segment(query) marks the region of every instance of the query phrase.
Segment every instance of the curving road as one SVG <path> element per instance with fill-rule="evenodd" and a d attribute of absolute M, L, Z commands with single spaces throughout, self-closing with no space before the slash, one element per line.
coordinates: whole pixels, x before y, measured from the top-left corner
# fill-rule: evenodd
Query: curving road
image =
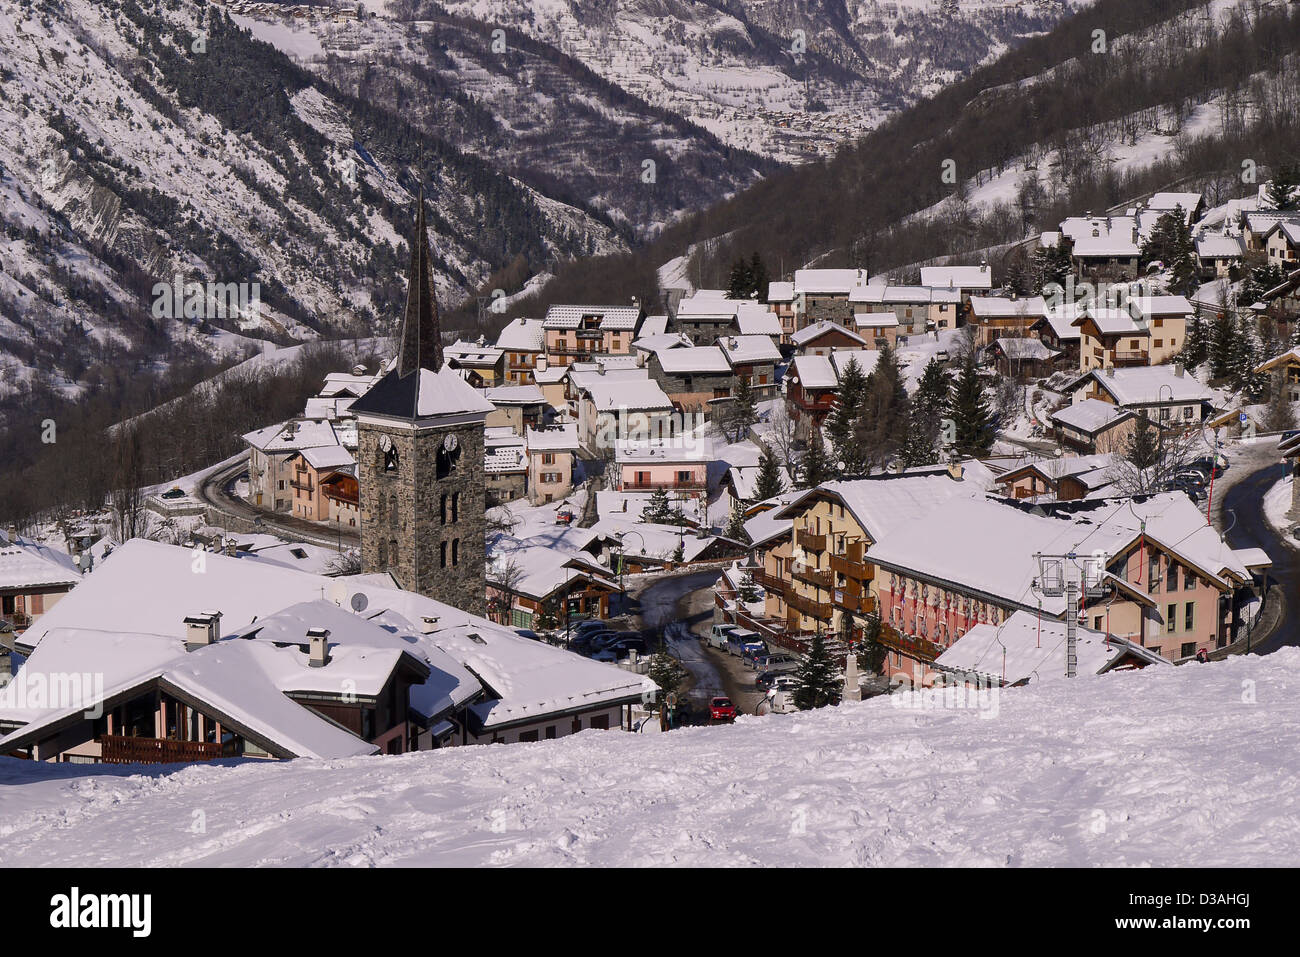
<path fill-rule="evenodd" d="M 1223 498 L 1227 543 L 1234 548 L 1262 547 L 1275 562 L 1268 574 L 1268 584 L 1280 586 L 1274 594 L 1279 595 L 1284 604 L 1280 623 L 1273 633 L 1251 650 L 1258 654 L 1267 654 L 1281 647 L 1300 645 L 1300 553 L 1284 541 L 1282 535 L 1270 524 L 1264 511 L 1263 498 L 1269 488 L 1286 474 L 1286 465 L 1276 462 L 1251 473 L 1233 485 Z"/>
<path fill-rule="evenodd" d="M 345 529 L 339 530 L 282 513 L 269 512 L 252 505 L 234 494 L 231 487 L 247 470 L 247 460 L 243 459 L 213 473 L 201 482 L 197 490 L 198 497 L 218 512 L 244 522 L 259 522 L 265 531 L 288 539 L 330 548 L 338 548 L 340 542 L 345 546 L 357 547 L 360 543 L 359 533 Z"/>

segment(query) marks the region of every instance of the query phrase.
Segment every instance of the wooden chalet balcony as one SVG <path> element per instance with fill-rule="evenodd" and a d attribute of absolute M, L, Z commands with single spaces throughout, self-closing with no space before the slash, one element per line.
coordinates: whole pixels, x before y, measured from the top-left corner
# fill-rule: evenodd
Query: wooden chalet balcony
<path fill-rule="evenodd" d="M 561 355 L 582 357 L 583 356 L 589 356 L 594 357 L 604 355 L 603 351 L 585 346 L 577 345 L 569 345 L 553 345 L 547 347 L 547 352 L 552 355 Z"/>
<path fill-rule="evenodd" d="M 945 650 L 938 645 L 923 638 L 913 638 L 900 634 L 893 628 L 887 625 L 882 625 L 879 637 L 881 643 L 908 656 L 919 660 L 932 662 Z"/>
<path fill-rule="evenodd" d="M 788 606 L 816 619 L 825 621 L 829 621 L 832 616 L 832 606 L 828 603 L 816 601 L 805 597 L 795 592 L 789 592 L 785 596 Z"/>
<path fill-rule="evenodd" d="M 832 595 L 832 601 L 835 606 L 849 611 L 864 614 L 872 614 L 875 610 L 875 600 L 866 591 L 856 587 L 834 588 Z"/>
<path fill-rule="evenodd" d="M 623 490 L 648 490 L 652 491 L 657 489 L 694 491 L 707 490 L 707 482 L 703 480 L 682 481 L 678 480 L 644 480 L 638 481 L 634 480 L 622 482 Z"/>
<path fill-rule="evenodd" d="M 784 594 L 789 587 L 789 582 L 776 576 L 763 571 L 755 571 L 753 574 L 753 582 L 768 591 L 778 594 Z"/>
<path fill-rule="evenodd" d="M 165 763 L 187 763 L 219 759 L 226 756 L 233 756 L 233 749 L 227 755 L 222 744 L 218 743 L 180 741 L 168 739 L 111 735 L 103 735 L 99 738 L 102 748 L 101 759 L 103 763 L 115 764 L 138 763 L 154 764 Z"/>
<path fill-rule="evenodd" d="M 1146 366 L 1150 364 L 1150 359 L 1149 354 L 1145 352 L 1125 351 L 1116 351 L 1111 354 L 1112 365 L 1119 367 Z"/>
<path fill-rule="evenodd" d="M 831 555 L 830 560 L 830 567 L 832 571 L 843 575 L 847 578 L 858 581 L 867 581 L 874 578 L 874 564 L 844 555 Z"/>
<path fill-rule="evenodd" d="M 31 616 L 23 612 L 15 612 L 8 614 L 0 615 L 0 621 L 7 623 L 16 631 L 23 630 L 30 626 L 32 620 Z"/>
<path fill-rule="evenodd" d="M 796 533 L 796 540 L 800 547 L 812 551 L 824 551 L 826 547 L 826 535 L 814 533 L 805 529 L 799 529 Z"/>
<path fill-rule="evenodd" d="M 795 565 L 792 571 L 794 577 L 806 583 L 825 589 L 830 589 L 833 583 L 832 578 L 832 573 L 830 569 L 819 569 L 803 565 Z"/>
<path fill-rule="evenodd" d="M 305 481 L 300 481 L 295 479 L 290 481 L 290 486 L 295 489 L 307 492 L 314 492 L 314 487 L 309 480 Z"/>

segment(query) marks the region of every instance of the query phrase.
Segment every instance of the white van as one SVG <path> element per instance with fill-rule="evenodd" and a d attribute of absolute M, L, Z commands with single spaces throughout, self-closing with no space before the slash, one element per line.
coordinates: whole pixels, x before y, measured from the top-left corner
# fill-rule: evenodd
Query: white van
<path fill-rule="evenodd" d="M 733 631 L 737 630 L 737 626 L 732 624 L 714 624 L 707 639 L 708 646 L 719 650 L 726 650 L 728 641 Z"/>

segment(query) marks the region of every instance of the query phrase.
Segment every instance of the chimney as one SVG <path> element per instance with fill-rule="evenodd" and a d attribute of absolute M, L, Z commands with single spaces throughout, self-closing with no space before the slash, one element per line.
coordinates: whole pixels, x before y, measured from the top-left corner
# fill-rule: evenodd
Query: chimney
<path fill-rule="evenodd" d="M 217 611 L 205 611 L 200 613 L 186 617 L 184 623 L 186 627 L 185 640 L 186 651 L 194 651 L 218 642 L 220 638 L 220 625 L 221 613 Z"/>
<path fill-rule="evenodd" d="M 236 542 L 232 537 L 227 536 L 225 544 L 225 551 L 227 556 L 232 557 L 236 557 L 237 547 Z"/>
<path fill-rule="evenodd" d="M 439 629 L 439 618 L 436 616 L 422 616 L 421 621 L 421 633 L 426 635 L 436 633 Z"/>
<path fill-rule="evenodd" d="M 962 481 L 964 478 L 964 467 L 959 460 L 955 459 L 948 464 L 948 473 L 950 477 L 957 481 Z"/>
<path fill-rule="evenodd" d="M 315 668 L 327 666 L 330 659 L 328 651 L 328 639 L 330 635 L 330 630 L 323 628 L 308 628 L 307 635 L 309 642 L 309 666 Z"/>
<path fill-rule="evenodd" d="M 738 339 L 735 337 L 729 337 L 729 349 L 734 350 L 738 348 Z"/>
<path fill-rule="evenodd" d="M 535 371 L 542 371 L 548 369 L 548 362 L 547 357 L 543 354 L 537 356 L 535 367 Z"/>
<path fill-rule="evenodd" d="M 1107 377 L 1113 378 L 1115 373 L 1115 367 L 1112 365 L 1106 367 L 1106 373 Z"/>
<path fill-rule="evenodd" d="M 1174 364 L 1174 372 L 1175 376 L 1181 378 L 1184 376 L 1185 370 L 1183 364 L 1179 362 Z"/>
<path fill-rule="evenodd" d="M 633 296 L 631 299 L 631 306 L 635 309 L 639 309 L 640 304 L 639 297 Z"/>
<path fill-rule="evenodd" d="M 16 525 L 12 524 L 5 529 L 5 535 L 10 543 L 16 543 L 18 539 L 18 530 Z"/>

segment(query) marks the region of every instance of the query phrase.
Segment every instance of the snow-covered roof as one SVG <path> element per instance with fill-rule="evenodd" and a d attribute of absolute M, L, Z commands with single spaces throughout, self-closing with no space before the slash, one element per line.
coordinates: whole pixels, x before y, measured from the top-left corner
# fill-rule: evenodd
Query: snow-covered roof
<path fill-rule="evenodd" d="M 615 443 L 615 461 L 619 464 L 669 464 L 696 463 L 712 461 L 711 453 L 703 438 L 692 434 L 663 439 L 618 439 Z"/>
<path fill-rule="evenodd" d="M 484 460 L 484 471 L 489 474 L 500 474 L 521 473 L 527 471 L 527 456 L 523 439 L 517 436 L 514 442 L 501 441 L 485 445 Z"/>
<path fill-rule="evenodd" d="M 638 331 L 640 337 L 646 337 L 664 334 L 667 330 L 668 323 L 670 317 L 666 314 L 656 314 L 652 315 L 647 315 Z"/>
<path fill-rule="evenodd" d="M 897 316 L 893 311 L 888 312 L 868 313 L 859 312 L 854 314 L 855 327 L 860 331 L 864 329 L 883 329 L 897 327 L 899 323 Z"/>
<path fill-rule="evenodd" d="M 726 473 L 726 477 L 731 483 L 737 497 L 743 502 L 752 502 L 757 496 L 757 481 L 761 470 L 759 465 L 751 466 L 731 466 Z M 778 466 L 778 473 L 781 479 L 782 488 L 789 489 L 793 487 L 793 480 L 788 470 L 782 466 Z"/>
<path fill-rule="evenodd" d="M 921 285 L 941 289 L 974 290 L 992 290 L 992 272 L 986 263 L 978 266 L 934 266 L 921 268 Z"/>
<path fill-rule="evenodd" d="M 323 385 L 317 395 L 321 398 L 332 398 L 348 392 L 353 398 L 358 397 L 366 391 L 376 381 L 377 376 L 368 374 L 360 375 L 349 373 L 333 372 L 326 375 Z"/>
<path fill-rule="evenodd" d="M 792 302 L 795 297 L 794 282 L 777 281 L 769 283 L 767 299 L 768 303 L 781 303 Z"/>
<path fill-rule="evenodd" d="M 575 329 L 582 325 L 584 319 L 592 319 L 600 330 L 618 331 L 635 330 L 640 313 L 640 307 L 602 305 L 554 305 L 549 308 L 544 321 L 544 329 Z"/>
<path fill-rule="evenodd" d="M 727 298 L 727 290 L 702 289 L 690 296 L 684 297 L 678 302 L 676 313 L 679 318 L 690 321 L 703 318 L 721 319 L 735 317 L 739 306 L 743 302 L 752 304 L 754 300 L 738 300 Z"/>
<path fill-rule="evenodd" d="M 1146 207 L 1153 210 L 1170 211 L 1177 207 L 1181 207 L 1186 216 L 1190 218 L 1203 199 L 1202 194 L 1198 192 L 1170 192 L 1166 191 L 1153 194 L 1146 202 Z"/>
<path fill-rule="evenodd" d="M 291 452 L 305 449 L 338 446 L 339 440 L 332 424 L 325 419 L 290 419 L 285 422 L 255 430 L 242 436 L 245 442 L 265 453 Z"/>
<path fill-rule="evenodd" d="M 1159 365 L 1155 366 L 1094 369 L 1091 373 L 1093 380 L 1122 406 L 1143 405 L 1177 402 L 1185 403 L 1211 400 L 1214 394 L 1189 373 L 1179 375 L 1172 366 Z"/>
<path fill-rule="evenodd" d="M 1195 313 L 1195 308 L 1185 296 L 1179 295 L 1150 295 L 1134 298 L 1131 302 L 1132 307 L 1144 318 L 1165 317 L 1177 316 L 1188 317 Z"/>
<path fill-rule="evenodd" d="M 662 350 L 684 348 L 693 346 L 693 341 L 683 333 L 663 333 L 638 337 L 633 343 L 634 348 L 643 352 L 656 353 Z"/>
<path fill-rule="evenodd" d="M 806 389 L 816 389 L 833 388 L 838 385 L 838 378 L 828 356 L 820 355 L 799 355 L 792 361 L 789 377 Z"/>
<path fill-rule="evenodd" d="M 608 376 L 596 381 L 589 381 L 584 390 L 589 396 L 593 406 L 597 412 L 616 411 L 623 408 L 632 411 L 673 410 L 672 401 L 657 383 L 647 377 L 624 379 Z"/>
<path fill-rule="evenodd" d="M 484 341 L 472 342 L 464 340 L 459 340 L 451 345 L 444 348 L 443 353 L 446 360 L 455 362 L 464 367 L 477 368 L 490 368 L 495 366 L 502 358 L 504 354 L 503 350 L 495 346 L 489 346 Z"/>
<path fill-rule="evenodd" d="M 717 344 L 731 365 L 768 362 L 775 363 L 781 361 L 781 353 L 779 348 L 770 336 L 766 335 L 719 336 Z"/>
<path fill-rule="evenodd" d="M 1090 235 L 1082 236 L 1074 240 L 1072 255 L 1077 258 L 1128 258 L 1137 257 L 1140 252 L 1138 243 L 1131 235 L 1127 238 L 1121 235 L 1094 237 Z"/>
<path fill-rule="evenodd" d="M 305 461 L 318 471 L 328 469 L 347 469 L 355 467 L 356 463 L 354 457 L 343 445 L 304 449 L 299 453 Z"/>
<path fill-rule="evenodd" d="M 484 390 L 484 397 L 494 405 L 499 406 L 524 405 L 543 404 L 546 400 L 540 388 L 535 385 L 503 385 Z"/>
<path fill-rule="evenodd" d="M 1118 420 L 1134 414 L 1118 406 L 1096 398 L 1086 398 L 1051 414 L 1051 420 L 1060 425 L 1088 434 L 1094 434 Z"/>
<path fill-rule="evenodd" d="M 999 337 L 991 344 L 1000 351 L 1009 359 L 1020 360 L 1049 360 L 1061 354 L 1060 352 L 1049 348 L 1039 339 L 1030 337 L 1022 338 L 1007 338 Z"/>
<path fill-rule="evenodd" d="M 779 317 L 762 304 L 744 303 L 737 308 L 736 318 L 739 330 L 742 335 L 780 336 L 782 329 Z"/>
<path fill-rule="evenodd" d="M 529 452 L 576 451 L 580 448 L 576 424 L 567 423 L 545 427 L 541 429 L 526 428 L 525 442 Z"/>
<path fill-rule="evenodd" d="M 499 334 L 496 346 L 499 350 L 518 352 L 539 352 L 543 350 L 545 333 L 543 320 L 519 317 L 508 324 Z"/>
<path fill-rule="evenodd" d="M 876 350 L 860 349 L 835 349 L 828 357 L 836 374 L 837 380 L 843 377 L 850 363 L 854 362 L 864 376 L 871 374 L 880 358 L 880 352 Z"/>
<path fill-rule="evenodd" d="M 819 320 L 795 332 L 791 337 L 791 342 L 798 347 L 802 347 L 827 334 L 837 332 L 849 338 L 865 345 L 865 340 L 854 331 L 828 320 Z"/>
<path fill-rule="evenodd" d="M 872 540 L 878 540 L 897 528 L 907 527 L 954 497 L 969 500 L 982 498 L 988 488 L 983 482 L 954 480 L 946 471 L 919 475 L 889 475 L 869 478 L 828 482 L 800 494 L 780 511 L 782 517 L 791 518 L 800 510 L 804 499 L 824 494 L 843 502 Z"/>
<path fill-rule="evenodd" d="M 54 628 L 93 628 L 152 635 L 179 635 L 183 618 L 205 608 L 222 611 L 222 631 L 232 632 L 296 603 L 333 596 L 332 587 L 345 610 L 358 593 L 367 599 L 363 616 L 381 625 L 420 623 L 425 617 L 437 619 L 437 632 L 410 636 L 413 653 L 426 646 L 441 649 L 488 684 L 497 698 L 490 702 L 484 718 L 491 725 L 525 715 L 535 716 L 634 698 L 653 685 L 637 675 L 519 636 L 510 629 L 419 594 L 344 578 L 332 579 L 215 554 L 205 555 L 205 574 L 193 574 L 191 550 L 137 539 L 119 548 L 77 587 L 34 623 L 20 641 L 30 648 Z"/>
<path fill-rule="evenodd" d="M 699 373 L 730 373 L 731 367 L 726 355 L 717 345 L 712 346 L 695 346 L 666 350 L 655 354 L 657 360 L 665 373 L 672 374 Z"/>
<path fill-rule="evenodd" d="M 25 587 L 47 587 L 77 584 L 81 578 L 80 571 L 71 556 L 48 546 L 20 536 L 11 541 L 5 533 L 0 532 L 0 589 L 21 589 Z"/>
<path fill-rule="evenodd" d="M 1216 233 L 1204 234 L 1195 240 L 1195 247 L 1197 256 L 1203 259 L 1224 258 L 1234 258 L 1241 257 L 1244 253 L 1244 244 L 1240 236 Z"/>
<path fill-rule="evenodd" d="M 972 312 L 977 320 L 986 321 L 991 319 L 1044 317 L 1047 311 L 1046 304 L 1042 296 L 1037 296 L 1013 299 L 1000 297 L 981 297 L 973 296 L 970 301 Z"/>
<path fill-rule="evenodd" d="M 1073 324 L 1082 310 L 1082 304 L 1066 303 L 1057 307 L 1049 308 L 1046 313 L 1044 319 L 1059 341 L 1079 340 L 1081 336 L 1079 328 Z"/>
<path fill-rule="evenodd" d="M 935 663 L 940 669 L 976 674 L 1012 684 L 1027 680 L 1032 684 L 1066 678 L 1066 623 L 1049 618 L 1045 619 L 1026 611 L 1016 611 L 1000 625 L 980 624 L 972 628 L 941 654 Z M 1147 663 L 1170 663 L 1159 655 L 1139 645 L 1081 626 L 1076 629 L 1077 675 L 1101 674 L 1123 658 L 1135 658 Z"/>
<path fill-rule="evenodd" d="M 815 268 L 795 270 L 793 285 L 796 292 L 803 294 L 835 294 L 848 295 L 856 285 L 865 285 L 868 281 L 866 270 L 851 268 Z"/>
<path fill-rule="evenodd" d="M 445 361 L 437 372 L 422 367 L 403 378 L 396 369 L 389 372 L 368 392 L 354 403 L 350 410 L 357 416 L 372 415 L 388 418 L 421 419 L 448 416 L 481 416 L 491 412 L 496 408 Z"/>

